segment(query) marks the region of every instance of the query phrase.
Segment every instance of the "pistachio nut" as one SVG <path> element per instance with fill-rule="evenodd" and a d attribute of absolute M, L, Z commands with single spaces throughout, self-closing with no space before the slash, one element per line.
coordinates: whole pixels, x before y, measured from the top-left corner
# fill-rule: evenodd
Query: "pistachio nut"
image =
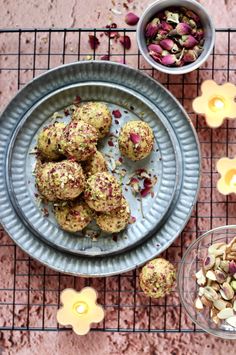
<path fill-rule="evenodd" d="M 218 318 L 221 319 L 226 319 L 231 317 L 234 316 L 234 312 L 232 308 L 225 308 L 221 310 L 217 315 Z"/>

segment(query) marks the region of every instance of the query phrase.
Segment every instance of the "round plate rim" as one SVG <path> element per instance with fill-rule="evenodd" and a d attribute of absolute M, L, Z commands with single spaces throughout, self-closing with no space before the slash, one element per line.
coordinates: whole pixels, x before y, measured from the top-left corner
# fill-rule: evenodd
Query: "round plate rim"
<path fill-rule="evenodd" d="M 14 239 L 14 236 L 11 236 L 12 238 L 18 246 L 32 257 L 51 268 L 58 271 L 63 272 L 74 275 L 90 277 L 107 276 L 114 275 L 125 272 L 129 271 L 141 265 L 159 254 L 169 247 L 183 230 L 188 221 L 195 203 L 196 203 L 200 187 L 201 159 L 200 145 L 199 143 L 197 134 L 193 125 L 186 111 L 178 101 L 163 85 L 156 81 L 145 73 L 136 70 L 125 65 L 111 62 L 99 61 L 85 61 L 81 62 L 75 63 L 70 63 L 65 65 L 54 68 L 40 75 L 32 80 L 24 87 L 18 92 L 6 107 L 3 113 L 9 109 L 12 102 L 16 100 L 22 92 L 24 90 L 37 80 L 62 68 L 70 67 L 76 65 L 80 65 L 102 64 L 106 63 L 112 66 L 124 67 L 124 70 L 129 70 L 138 75 L 143 76 L 147 81 L 147 79 L 155 85 L 159 86 L 174 102 L 176 107 L 178 107 L 190 126 L 197 148 L 198 158 L 198 171 L 196 187 L 194 197 L 188 212 L 186 215 L 185 221 L 181 224 L 181 227 L 171 240 L 170 240 L 163 246 L 151 255 L 147 256 L 141 261 L 137 263 L 134 263 L 131 265 L 118 270 L 106 272 L 95 272 L 81 273 L 77 271 L 75 273 L 71 270 L 65 270 L 60 267 L 53 265 L 45 260 L 35 256 L 30 252 L 23 247 L 19 241 Z M 4 222 L 2 223 L 7 232 L 11 227 L 6 226 Z M 135 249 L 143 247 L 142 246 L 138 246 L 133 250 L 129 251 L 133 253 L 137 250 Z M 60 258 L 66 257 L 67 253 L 61 253 Z M 155 237 L 154 234 L 151 238 Z M 0 180 L 2 178 L 1 173 Z M 126 254 L 130 252 L 128 252 L 123 253 Z"/>

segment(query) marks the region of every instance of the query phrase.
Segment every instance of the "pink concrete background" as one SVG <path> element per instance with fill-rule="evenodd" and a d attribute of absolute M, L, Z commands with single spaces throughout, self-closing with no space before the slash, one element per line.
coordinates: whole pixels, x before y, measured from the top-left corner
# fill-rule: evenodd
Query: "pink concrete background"
<path fill-rule="evenodd" d="M 70 331 L 58 333 L 52 332 L 13 332 L 5 331 L 0 333 L 0 354 L 17 354 L 21 355 L 36 354 L 68 354 L 90 355 L 117 354 L 138 355 L 146 354 L 150 355 L 161 354 L 179 355 L 186 354 L 235 354 L 235 343 L 231 341 L 224 341 L 205 334 L 156 334 L 92 333 L 84 337 L 78 337 Z M 113 0 L 77 0 L 72 1 L 54 0 L 44 2 L 20 0 L 16 2 L 12 0 L 0 0 L 1 8 L 1 27 L 36 28 L 54 27 L 58 28 L 69 27 L 102 27 L 111 21 L 117 23 L 119 27 L 124 27 L 124 16 L 127 11 L 133 11 L 139 15 L 152 0 L 125 0 L 121 1 Z M 219 204 L 220 198 L 214 190 L 213 198 L 216 203 L 210 212 L 209 193 L 207 188 L 211 182 L 207 173 L 210 168 L 209 150 L 208 146 L 210 131 L 201 121 L 202 126 L 198 130 L 199 137 L 202 143 L 203 157 L 203 167 L 206 174 L 199 198 L 198 212 L 199 220 L 199 229 L 211 228 L 206 222 L 209 215 L 214 214 L 213 226 L 225 223 L 226 218 L 218 219 L 219 215 L 225 215 L 225 205 Z M 204 0 L 200 1 L 211 13 L 217 27 L 233 27 L 235 23 L 236 9 L 236 0 Z M 0 93 L 1 106 L 4 106 L 16 90 L 14 73 L 9 73 L 9 81 L 0 82 L 1 95 Z M 1 247 L 0 254 L 0 265 L 8 276 L 12 271 L 11 261 L 12 251 L 10 247 L 5 249 Z M 217 59 L 215 65 L 222 70 L 215 73 L 219 82 L 226 80 L 225 61 Z M 196 215 L 195 212 L 183 236 L 186 245 L 190 241 Z M 215 130 L 213 140 L 220 143 L 225 139 L 225 130 Z M 234 201 L 230 200 L 227 222 L 234 222 Z M 170 248 L 168 253 L 169 259 L 179 260 L 179 249 Z M 185 100 L 184 104 L 186 108 L 190 108 L 191 100 L 196 93 L 193 87 L 187 94 L 189 99 Z M 218 51 L 226 54 L 226 42 L 223 38 L 219 38 Z M 214 160 L 218 158 L 220 147 L 223 155 L 225 147 L 215 144 L 213 151 Z M 170 315 L 170 322 L 176 327 L 179 314 L 174 310 Z M 21 307 L 18 312 L 19 316 L 16 321 L 23 325 L 25 308 Z M 35 320 L 36 324 L 41 321 L 41 315 L 36 308 L 31 318 Z M 10 322 L 5 313 L 0 313 L 0 319 L 2 324 Z M 178 96 L 179 91 L 174 80 L 174 84 L 170 84 L 170 90 Z M 22 82 L 26 82 L 31 78 L 26 70 L 22 75 Z M 0 283 L 6 287 L 12 280 L 2 277 Z M 143 324 L 145 313 L 140 313 L 136 324 Z M 6 44 L 2 51 L 14 48 L 15 42 Z M 210 77 L 211 73 L 206 72 L 202 73 L 202 78 Z M 186 80 L 197 80 L 191 73 Z M 169 302 L 176 302 L 176 295 L 172 295 Z M 4 235 L 0 239 L 2 243 L 8 241 Z M 124 311 L 122 315 L 122 320 L 125 324 L 126 315 Z M 235 148 L 232 144 L 231 154 L 236 153 Z M 232 72 L 231 80 L 235 80 L 235 72 Z M 54 323 L 49 313 L 48 321 Z M 21 269 L 27 267 L 22 261 Z M 159 76 L 158 79 L 164 81 L 165 77 Z M 38 270 L 38 263 L 32 266 Z M 35 284 L 30 285 L 36 287 L 38 280 L 35 280 Z M 236 53 L 236 44 L 232 48 Z M 213 175 L 214 183 L 217 176 Z M 53 281 L 49 280 L 50 285 L 53 285 Z M 236 128 L 234 123 L 231 128 Z M 162 316 L 157 313 L 157 318 Z M 186 319 L 186 327 L 189 321 Z M 35 298 L 39 297 L 36 293 Z M 144 302 L 148 303 L 147 298 Z"/>

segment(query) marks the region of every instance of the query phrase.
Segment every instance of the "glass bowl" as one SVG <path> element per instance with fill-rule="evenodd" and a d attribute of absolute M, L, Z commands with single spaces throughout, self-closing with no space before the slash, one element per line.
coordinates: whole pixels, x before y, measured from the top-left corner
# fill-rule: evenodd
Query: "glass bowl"
<path fill-rule="evenodd" d="M 229 225 L 220 227 L 210 230 L 202 235 L 193 242 L 191 244 L 185 253 L 180 264 L 177 278 L 180 300 L 187 313 L 194 323 L 205 331 L 213 335 L 226 339 L 236 339 L 236 329 L 228 324 L 224 321 L 219 325 L 215 324 L 211 319 L 210 314 L 210 309 L 204 306 L 204 310 L 200 312 L 196 310 L 194 303 L 198 293 L 199 286 L 196 282 L 195 274 L 202 266 L 203 261 L 208 253 L 208 247 L 214 243 L 223 242 L 229 243 L 236 235 L 236 225 Z"/>

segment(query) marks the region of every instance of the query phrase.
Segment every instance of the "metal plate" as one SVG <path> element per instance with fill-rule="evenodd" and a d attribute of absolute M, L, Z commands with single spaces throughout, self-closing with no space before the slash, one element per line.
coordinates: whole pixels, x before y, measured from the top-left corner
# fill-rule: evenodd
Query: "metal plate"
<path fill-rule="evenodd" d="M 3 225 L 18 245 L 32 256 L 50 267 L 63 272 L 88 276 L 105 276 L 124 272 L 144 263 L 166 249 L 175 239 L 182 230 L 189 218 L 198 193 L 200 176 L 200 159 L 199 146 L 195 131 L 187 115 L 179 103 L 159 84 L 142 73 L 119 64 L 108 62 L 82 62 L 67 65 L 52 70 L 34 80 L 18 93 L 2 115 L 0 141 L 0 155 L 1 163 L 5 168 L 0 174 L 0 196 L 1 200 L 0 215 Z M 182 163 L 182 178 L 179 190 L 172 205 L 164 225 L 142 244 L 120 254 L 101 258 L 95 257 L 91 259 L 87 257 L 69 254 L 55 249 L 43 242 L 24 224 L 10 200 L 8 178 L 10 173 L 7 169 L 8 159 L 7 152 L 11 137 L 15 130 L 18 123 L 30 108 L 46 95 L 66 86 L 87 81 L 110 82 L 142 94 L 144 98 L 158 108 L 156 113 L 161 111 L 172 127 L 180 148 L 178 158 Z"/>
<path fill-rule="evenodd" d="M 39 101 L 22 119 L 15 130 L 14 135 L 9 146 L 9 154 L 10 188 L 12 192 L 12 203 L 17 205 L 18 211 L 25 223 L 31 227 L 32 231 L 52 245 L 65 251 L 91 256 L 98 255 L 102 256 L 109 253 L 118 253 L 139 243 L 159 227 L 169 208 L 173 199 L 178 179 L 175 149 L 170 133 L 165 125 L 166 121 L 162 122 L 148 104 L 142 100 L 142 96 L 114 84 L 94 83 L 90 82 L 85 84 L 78 84 L 61 89 Z M 125 230 L 118 234 L 116 243 L 109 234 L 102 233 L 95 242 L 81 233 L 69 233 L 60 229 L 56 221 L 50 204 L 46 206 L 49 212 L 49 216 L 45 217 L 42 212 L 42 208 L 35 196 L 36 192 L 34 177 L 32 173 L 36 163 L 35 154 L 30 154 L 37 143 L 37 136 L 43 126 L 53 122 L 51 117 L 55 111 L 63 114 L 63 108 L 72 103 L 77 94 L 84 100 L 102 101 L 107 103 L 111 111 L 118 109 L 123 114 L 117 125 L 113 120 L 111 131 L 113 138 L 109 137 L 101 141 L 99 148 L 105 155 L 109 155 L 114 162 L 120 157 L 117 141 L 117 136 L 121 127 L 128 121 L 141 119 L 146 122 L 152 127 L 155 139 L 154 148 L 150 156 L 140 162 L 135 162 L 125 159 L 119 170 L 123 168 L 127 171 L 123 179 L 123 193 L 129 202 L 131 209 L 131 213 L 136 219 L 135 223 L 127 226 Z M 154 195 L 150 194 L 141 200 L 133 195 L 127 183 L 132 173 L 139 168 L 144 168 L 153 175 L 157 174 L 158 180 L 153 190 Z M 68 122 L 71 117 L 63 115 L 61 121 Z M 111 147 L 107 143 L 112 141 L 115 146 Z M 91 228 L 96 229 L 96 225 L 92 224 Z"/>

